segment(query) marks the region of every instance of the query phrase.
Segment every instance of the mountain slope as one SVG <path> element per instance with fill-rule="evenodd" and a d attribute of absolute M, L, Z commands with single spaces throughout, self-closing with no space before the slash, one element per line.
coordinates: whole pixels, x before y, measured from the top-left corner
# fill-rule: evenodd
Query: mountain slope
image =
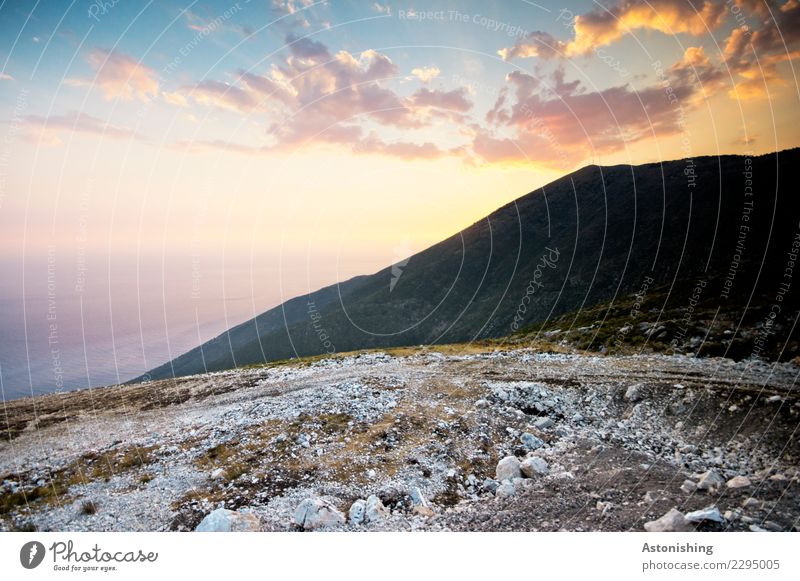
<path fill-rule="evenodd" d="M 460 342 L 509 335 L 524 326 L 657 286 L 665 289 L 668 300 L 686 303 L 698 276 L 706 282 L 700 300 L 712 302 L 727 310 L 774 301 L 798 227 L 797 183 L 800 152 L 799 148 L 752 158 L 737 156 L 708 157 L 637 166 L 585 167 L 505 206 L 461 232 L 411 257 L 402 269 L 392 267 L 292 299 L 151 371 L 146 377 L 158 379 L 325 352 L 389 346 Z M 790 291 L 786 305 L 795 299 Z"/>

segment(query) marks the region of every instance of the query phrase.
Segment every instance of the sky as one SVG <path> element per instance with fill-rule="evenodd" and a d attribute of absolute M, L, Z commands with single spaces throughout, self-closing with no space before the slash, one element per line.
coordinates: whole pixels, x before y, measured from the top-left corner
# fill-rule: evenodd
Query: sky
<path fill-rule="evenodd" d="M 649 162 L 722 153 L 759 154 L 799 145 L 797 59 L 800 54 L 800 2 L 796 0 L 678 0 L 406 2 L 263 0 L 173 2 L 0 0 L 0 263 L 4 264 L 0 298 L 47 291 L 47 284 L 26 283 L 26 264 L 44 264 L 57 254 L 61 293 L 82 296 L 88 285 L 109 290 L 113 262 L 139 295 L 151 291 L 167 305 L 165 280 L 178 276 L 185 286 L 176 300 L 192 301 L 206 284 L 227 304 L 226 276 L 233 271 L 235 293 L 248 299 L 238 311 L 208 314 L 220 325 L 242 320 L 295 295 L 394 263 L 465 228 L 498 207 L 583 165 Z"/>

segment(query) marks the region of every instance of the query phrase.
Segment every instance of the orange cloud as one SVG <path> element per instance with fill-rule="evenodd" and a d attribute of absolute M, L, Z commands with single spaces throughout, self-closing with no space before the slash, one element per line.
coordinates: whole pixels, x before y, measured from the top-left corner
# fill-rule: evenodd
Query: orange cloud
<path fill-rule="evenodd" d="M 560 56 L 576 56 L 588 54 L 602 46 L 608 45 L 639 29 L 654 30 L 670 35 L 685 33 L 695 36 L 703 35 L 719 27 L 726 14 L 725 3 L 709 0 L 652 0 L 645 2 L 638 0 L 621 0 L 607 8 L 601 6 L 581 15 L 574 15 L 564 8 L 557 17 L 558 21 L 572 28 L 574 35 L 572 40 L 566 42 L 560 41 L 547 32 L 536 31 L 511 47 L 501 49 L 498 53 L 503 59 L 540 57 L 549 58 Z"/>
<path fill-rule="evenodd" d="M 91 79 L 80 78 L 67 80 L 69 84 L 80 86 L 98 86 L 103 92 L 106 99 L 138 100 L 147 101 L 158 94 L 159 87 L 158 74 L 151 68 L 120 52 L 101 49 L 95 49 L 88 54 L 87 61 L 95 72 L 95 77 Z"/>

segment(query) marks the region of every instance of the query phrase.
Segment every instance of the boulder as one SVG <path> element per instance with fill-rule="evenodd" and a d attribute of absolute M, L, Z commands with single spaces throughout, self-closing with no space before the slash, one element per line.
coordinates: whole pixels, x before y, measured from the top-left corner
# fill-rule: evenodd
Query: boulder
<path fill-rule="evenodd" d="M 499 481 L 511 480 L 522 476 L 519 460 L 513 456 L 508 456 L 500 460 L 496 468 L 496 479 Z"/>
<path fill-rule="evenodd" d="M 723 478 L 718 473 L 712 469 L 707 471 L 701 475 L 697 484 L 697 490 L 706 491 L 712 491 L 722 486 L 725 482 Z"/>
<path fill-rule="evenodd" d="M 510 498 L 516 494 L 516 488 L 512 482 L 507 480 L 500 484 L 495 493 L 497 498 Z"/>
<path fill-rule="evenodd" d="M 355 525 L 359 525 L 364 523 L 366 507 L 366 502 L 362 499 L 357 499 L 351 506 L 349 510 L 349 520 L 351 524 Z"/>
<path fill-rule="evenodd" d="M 673 508 L 657 520 L 645 523 L 644 527 L 647 532 L 687 532 L 695 530 L 692 525 L 684 516 L 681 512 Z"/>
<path fill-rule="evenodd" d="M 388 516 L 389 512 L 380 499 L 375 495 L 370 495 L 366 501 L 365 516 L 365 522 L 379 522 Z"/>
<path fill-rule="evenodd" d="M 483 482 L 481 486 L 483 491 L 493 494 L 495 494 L 497 489 L 500 484 L 497 480 L 486 478 Z"/>
<path fill-rule="evenodd" d="M 532 451 L 540 448 L 544 446 L 544 442 L 539 438 L 525 431 L 519 438 L 522 443 L 527 449 Z"/>
<path fill-rule="evenodd" d="M 699 510 L 690 512 L 685 515 L 685 519 L 690 522 L 697 523 L 705 521 L 711 521 L 721 523 L 725 522 L 717 506 L 713 505 Z"/>
<path fill-rule="evenodd" d="M 630 402 L 636 402 L 642 399 L 641 387 L 643 386 L 636 384 L 629 386 L 625 393 L 625 399 Z"/>
<path fill-rule="evenodd" d="M 549 469 L 547 462 L 539 457 L 533 456 L 523 460 L 520 465 L 520 469 L 523 475 L 528 478 L 534 478 L 538 476 L 548 475 Z"/>
<path fill-rule="evenodd" d="M 296 524 L 306 530 L 316 530 L 322 528 L 335 527 L 345 523 L 345 519 L 344 515 L 328 502 L 321 499 L 307 498 L 296 508 L 294 516 Z"/>
<path fill-rule="evenodd" d="M 208 514 L 200 523 L 195 530 L 198 532 L 256 532 L 260 531 L 260 522 L 258 517 L 252 513 L 232 511 L 223 508 L 219 508 Z"/>
<path fill-rule="evenodd" d="M 738 475 L 727 481 L 726 486 L 731 489 L 745 488 L 751 486 L 751 482 L 749 478 L 745 476 Z"/>

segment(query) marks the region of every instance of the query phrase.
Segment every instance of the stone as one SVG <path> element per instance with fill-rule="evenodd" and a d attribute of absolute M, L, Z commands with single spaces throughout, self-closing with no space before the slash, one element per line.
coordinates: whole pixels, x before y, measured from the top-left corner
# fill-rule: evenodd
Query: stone
<path fill-rule="evenodd" d="M 350 523 L 354 525 L 359 525 L 364 523 L 366 507 L 366 501 L 362 499 L 357 499 L 351 506 L 348 514 Z"/>
<path fill-rule="evenodd" d="M 532 451 L 540 448 L 544 446 L 544 442 L 539 438 L 525 431 L 519 438 L 522 443 L 527 449 Z"/>
<path fill-rule="evenodd" d="M 644 527 L 647 532 L 689 532 L 695 530 L 692 525 L 684 516 L 681 512 L 673 508 L 657 520 L 645 523 Z"/>
<path fill-rule="evenodd" d="M 208 514 L 200 523 L 195 530 L 198 532 L 256 532 L 260 531 L 260 521 L 258 517 L 252 513 L 231 511 L 223 508 L 219 508 Z"/>
<path fill-rule="evenodd" d="M 731 489 L 735 489 L 747 487 L 751 486 L 751 482 L 749 478 L 745 476 L 738 475 L 734 477 L 727 481 L 726 486 Z"/>
<path fill-rule="evenodd" d="M 502 482 L 497 489 L 495 494 L 497 498 L 510 498 L 516 494 L 516 488 L 511 481 L 505 480 L 507 481 Z"/>
<path fill-rule="evenodd" d="M 412 514 L 428 518 L 433 516 L 435 514 L 433 510 L 427 506 L 417 505 L 412 510 Z"/>
<path fill-rule="evenodd" d="M 214 479 L 218 479 L 222 478 L 224 474 L 224 470 L 221 468 L 216 468 L 211 474 L 211 478 Z"/>
<path fill-rule="evenodd" d="M 757 525 L 753 524 L 752 523 L 749 527 L 750 532 L 767 532 L 767 530 Z"/>
<path fill-rule="evenodd" d="M 376 495 L 372 495 L 367 498 L 365 513 L 365 522 L 378 522 L 389 516 L 389 510 L 384 505 L 382 501 Z"/>
<path fill-rule="evenodd" d="M 497 480 L 488 478 L 483 481 L 482 485 L 482 489 L 488 493 L 495 494 L 497 489 L 500 484 Z"/>
<path fill-rule="evenodd" d="M 511 480 L 522 476 L 519 460 L 513 456 L 508 456 L 500 460 L 496 468 L 496 479 L 499 481 Z"/>
<path fill-rule="evenodd" d="M 630 402 L 636 402 L 642 399 L 641 389 L 641 385 L 637 384 L 628 387 L 625 393 L 625 399 Z"/>
<path fill-rule="evenodd" d="M 537 419 L 534 423 L 534 426 L 538 429 L 543 429 L 541 430 L 547 429 L 553 426 L 555 422 L 549 417 L 546 417 Z"/>
<path fill-rule="evenodd" d="M 418 487 L 413 487 L 410 492 L 410 496 L 414 505 L 427 507 L 428 504 L 424 496 L 421 491 Z M 473 479 L 475 477 L 471 475 Z M 477 484 L 477 481 L 474 483 Z"/>
<path fill-rule="evenodd" d="M 549 469 L 547 462 L 539 457 L 533 456 L 523 460 L 520 466 L 521 473 L 528 478 L 534 478 L 538 476 L 548 475 Z"/>
<path fill-rule="evenodd" d="M 687 479 L 681 484 L 680 490 L 686 494 L 694 493 L 697 489 L 697 485 L 694 481 Z"/>
<path fill-rule="evenodd" d="M 320 499 L 307 498 L 296 508 L 294 516 L 296 524 L 306 530 L 316 530 L 321 528 L 325 528 L 339 526 L 345 523 L 345 518 L 343 514 L 327 501 Z"/>
<path fill-rule="evenodd" d="M 713 505 L 699 510 L 690 512 L 685 515 L 685 519 L 690 522 L 697 523 L 708 521 L 723 523 L 724 520 L 717 506 Z"/>
<path fill-rule="evenodd" d="M 749 497 L 742 502 L 742 507 L 747 509 L 751 509 L 758 508 L 760 505 L 760 501 L 755 498 L 751 497 Z"/>
<path fill-rule="evenodd" d="M 701 475 L 697 484 L 697 489 L 703 491 L 711 491 L 717 489 L 725 483 L 723 479 L 715 470 L 709 470 Z"/>

